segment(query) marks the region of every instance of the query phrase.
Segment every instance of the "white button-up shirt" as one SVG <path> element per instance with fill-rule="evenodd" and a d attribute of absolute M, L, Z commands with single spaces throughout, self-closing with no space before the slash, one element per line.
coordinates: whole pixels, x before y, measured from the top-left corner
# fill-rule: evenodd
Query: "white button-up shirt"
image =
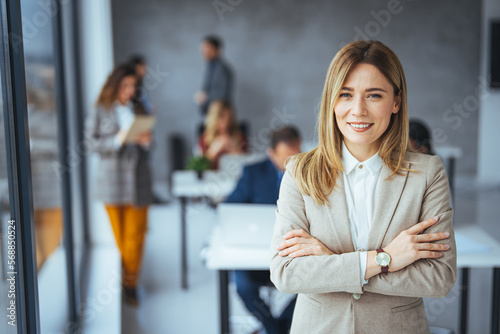
<path fill-rule="evenodd" d="M 378 153 L 373 156 L 364 162 L 360 162 L 352 155 L 343 143 L 343 150 L 342 163 L 344 170 L 343 176 L 345 193 L 346 196 L 352 241 L 355 248 L 360 254 L 361 284 L 363 285 L 369 282 L 364 279 L 366 271 L 367 257 L 368 238 L 373 216 L 381 175 L 381 170 L 383 165 L 383 161 Z"/>
<path fill-rule="evenodd" d="M 132 102 L 128 102 L 124 105 L 117 101 L 113 104 L 117 115 L 118 124 L 121 130 L 128 131 L 134 121 L 135 116 L 134 114 Z M 115 148 L 118 149 L 122 146 L 118 133 L 115 137 L 114 142 Z"/>

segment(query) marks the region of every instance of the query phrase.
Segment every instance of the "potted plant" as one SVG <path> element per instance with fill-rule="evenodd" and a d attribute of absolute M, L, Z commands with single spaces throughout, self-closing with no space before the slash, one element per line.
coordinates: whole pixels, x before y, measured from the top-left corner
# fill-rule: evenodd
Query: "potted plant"
<path fill-rule="evenodd" d="M 189 159 L 187 163 L 186 169 L 196 171 L 199 179 L 202 179 L 203 173 L 205 170 L 209 170 L 211 164 L 209 159 L 204 156 L 194 156 Z"/>

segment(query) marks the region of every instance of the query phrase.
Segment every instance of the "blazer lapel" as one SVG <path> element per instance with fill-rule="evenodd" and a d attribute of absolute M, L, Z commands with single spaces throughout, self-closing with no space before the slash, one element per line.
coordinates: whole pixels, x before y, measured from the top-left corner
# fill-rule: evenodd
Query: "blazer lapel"
<path fill-rule="evenodd" d="M 331 206 L 325 206 L 330 221 L 334 232 L 333 235 L 337 238 L 336 242 L 340 245 L 341 253 L 355 252 L 354 246 L 352 242 L 352 238 L 346 198 L 345 193 L 343 177 L 342 172 L 337 179 L 335 187 L 329 195 L 328 200 Z"/>
<path fill-rule="evenodd" d="M 407 178 L 407 172 L 402 172 L 402 175 L 395 175 L 389 179 L 387 179 L 392 173 L 391 169 L 384 164 L 381 173 L 381 178 L 371 226 L 368 241 L 368 251 L 382 247 L 382 241 L 391 222 L 395 211 L 401 197 Z M 404 165 L 408 168 L 408 163 Z"/>

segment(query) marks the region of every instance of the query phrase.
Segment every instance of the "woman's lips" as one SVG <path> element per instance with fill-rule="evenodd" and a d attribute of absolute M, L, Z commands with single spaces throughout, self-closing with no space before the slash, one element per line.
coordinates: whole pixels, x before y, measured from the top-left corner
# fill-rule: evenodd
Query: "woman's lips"
<path fill-rule="evenodd" d="M 363 132 L 367 131 L 372 127 L 374 123 L 364 123 L 360 122 L 362 123 L 348 123 L 348 125 L 353 131 L 358 132 Z"/>

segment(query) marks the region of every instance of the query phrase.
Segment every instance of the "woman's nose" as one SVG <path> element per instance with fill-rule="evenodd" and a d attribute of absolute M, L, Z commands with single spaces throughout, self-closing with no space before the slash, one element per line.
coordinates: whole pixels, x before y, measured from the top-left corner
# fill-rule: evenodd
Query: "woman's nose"
<path fill-rule="evenodd" d="M 354 116 L 363 116 L 367 114 L 366 107 L 364 100 L 361 98 L 357 98 L 353 100 L 353 101 L 351 109 L 351 114 Z"/>

